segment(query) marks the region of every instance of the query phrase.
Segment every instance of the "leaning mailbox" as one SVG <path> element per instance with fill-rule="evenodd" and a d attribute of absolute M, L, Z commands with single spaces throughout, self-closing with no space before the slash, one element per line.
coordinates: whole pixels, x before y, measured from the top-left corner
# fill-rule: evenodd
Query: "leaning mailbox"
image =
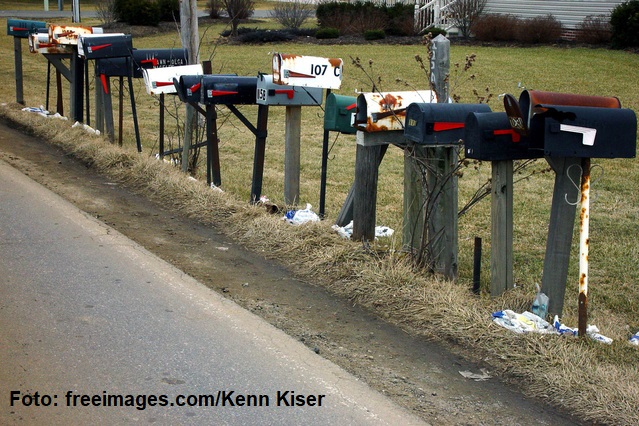
<path fill-rule="evenodd" d="M 520 116 L 523 129 L 516 129 L 521 133 L 526 133 L 534 147 L 543 148 L 545 156 L 556 157 L 599 158 L 630 158 L 636 156 L 636 143 L 637 121 L 635 113 L 631 110 L 622 108 L 618 98 L 580 95 L 525 90 L 520 96 L 518 110 L 516 106 L 506 105 L 511 117 L 511 123 L 516 122 L 511 116 Z"/>
<path fill-rule="evenodd" d="M 136 49 L 132 51 L 133 63 L 133 78 L 143 78 L 143 69 L 161 68 L 166 67 L 184 66 L 188 64 L 188 53 L 187 49 L 180 48 L 170 49 Z"/>
<path fill-rule="evenodd" d="M 216 105 L 229 105 L 256 104 L 257 77 L 248 77 L 225 75 L 206 75 L 202 77 L 201 98 L 200 102 L 203 104 Z"/>
<path fill-rule="evenodd" d="M 184 75 L 195 76 L 201 76 L 203 73 L 203 69 L 201 64 L 189 65 L 169 67 L 149 69 L 143 69 L 143 75 L 147 93 L 151 95 L 156 95 L 164 93 L 176 93 L 177 91 L 173 81 Z"/>
<path fill-rule="evenodd" d="M 376 92 L 360 94 L 357 98 L 357 108 L 355 116 L 355 127 L 359 130 L 366 132 L 400 131 L 404 129 L 405 120 L 407 107 L 412 103 L 422 102 L 420 103 L 436 102 L 436 93 L 427 89 L 426 91 L 389 92 L 384 93 Z"/>
<path fill-rule="evenodd" d="M 466 119 L 469 113 L 474 112 L 482 113 L 491 112 L 490 106 L 483 104 L 432 103 L 431 103 L 412 103 L 407 107 L 404 132 L 404 136 L 417 144 L 432 145 L 457 145 L 464 141 L 464 127 Z"/>
<path fill-rule="evenodd" d="M 543 150 L 530 149 L 528 137 L 521 135 L 514 130 L 506 113 L 500 112 L 472 112 L 466 117 L 464 131 L 465 157 L 485 161 L 496 161 L 539 158 L 543 156 Z"/>
<path fill-rule="evenodd" d="M 17 19 L 7 19 L 7 35 L 8 35 L 20 38 L 28 38 L 29 34 L 37 32 L 38 29 L 42 29 L 47 28 L 46 22 L 38 21 L 27 20 Z"/>
<path fill-rule="evenodd" d="M 131 35 L 119 33 L 120 34 L 93 34 L 81 35 L 78 40 L 78 55 L 90 59 L 96 59 L 122 57 L 127 57 L 131 55 L 132 48 L 132 39 Z"/>
<path fill-rule="evenodd" d="M 275 53 L 273 57 L 273 82 L 276 84 L 301 86 L 331 89 L 339 89 L 341 85 L 343 62 L 341 58 L 329 58 L 294 55 Z"/>
<path fill-rule="evenodd" d="M 323 90 L 320 88 L 283 85 L 273 83 L 273 75 L 259 74 L 257 81 L 257 91 L 256 95 L 258 104 L 265 105 L 300 106 L 318 106 L 322 104 L 323 96 Z"/>
<path fill-rule="evenodd" d="M 336 95 L 332 93 L 327 96 L 324 119 L 324 130 L 335 131 L 346 134 L 355 134 L 357 130 L 354 126 L 354 117 L 357 106 L 357 98 L 353 96 Z"/>
<path fill-rule="evenodd" d="M 174 78 L 173 81 L 176 92 L 180 100 L 185 103 L 199 103 L 202 97 L 201 95 L 202 77 L 201 75 L 182 75 L 178 78 Z"/>

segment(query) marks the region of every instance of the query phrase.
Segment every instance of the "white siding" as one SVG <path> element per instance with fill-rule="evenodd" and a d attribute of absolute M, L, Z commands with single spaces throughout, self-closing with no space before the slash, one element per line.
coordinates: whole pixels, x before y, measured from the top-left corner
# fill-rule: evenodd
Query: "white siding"
<path fill-rule="evenodd" d="M 529 18 L 543 16 L 550 14 L 560 21 L 565 29 L 575 29 L 587 15 L 604 15 L 609 16 L 612 9 L 617 5 L 623 3 L 624 0 L 606 0 L 602 1 L 584 0 L 487 0 L 485 13 L 510 14 L 524 18 Z"/>

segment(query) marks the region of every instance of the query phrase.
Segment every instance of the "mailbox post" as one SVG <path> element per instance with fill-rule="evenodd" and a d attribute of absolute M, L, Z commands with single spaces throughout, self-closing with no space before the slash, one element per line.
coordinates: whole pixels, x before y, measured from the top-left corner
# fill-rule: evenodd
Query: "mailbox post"
<path fill-rule="evenodd" d="M 525 91 L 520 95 L 518 107 L 507 109 L 512 122 L 520 119 L 523 126 L 518 131 L 527 133 L 532 145 L 541 147 L 547 160 L 556 172 L 556 176 L 542 282 L 542 289 L 549 297 L 549 313 L 561 315 L 565 293 L 570 249 L 576 208 L 565 200 L 573 185 L 568 174 L 574 168 L 580 169 L 584 187 L 590 187 L 588 182 L 590 158 L 633 158 L 636 154 L 637 121 L 634 111 L 622 108 L 618 98 L 579 95 L 534 91 Z M 580 263 L 579 334 L 584 336 L 587 317 L 587 242 L 583 248 L 581 258 L 586 260 Z M 582 192 L 582 211 L 588 208 L 588 194 Z M 580 219 L 582 227 L 581 231 L 587 233 L 587 218 L 582 215 Z"/>
<path fill-rule="evenodd" d="M 16 102 L 24 105 L 23 86 L 22 57 L 22 39 L 28 38 L 30 33 L 36 33 L 38 28 L 46 28 L 46 22 L 12 19 L 7 19 L 7 35 L 14 36 L 14 61 L 15 71 L 16 93 Z"/>

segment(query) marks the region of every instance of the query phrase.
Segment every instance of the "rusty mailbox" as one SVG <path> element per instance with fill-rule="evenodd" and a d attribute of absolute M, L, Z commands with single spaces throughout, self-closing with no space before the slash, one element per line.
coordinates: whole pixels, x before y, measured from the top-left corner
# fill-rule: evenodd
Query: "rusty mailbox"
<path fill-rule="evenodd" d="M 338 95 L 331 93 L 327 96 L 324 119 L 324 129 L 330 131 L 335 131 L 346 134 L 355 134 L 357 130 L 354 126 L 354 117 L 357 106 L 357 98 L 353 96 Z"/>
<path fill-rule="evenodd" d="M 469 113 L 474 112 L 482 113 L 491 112 L 490 106 L 483 104 L 432 103 L 412 103 L 407 107 L 405 120 L 404 137 L 418 144 L 429 145 L 456 145 L 463 142 L 465 121 Z"/>
<path fill-rule="evenodd" d="M 407 107 L 412 103 L 421 102 L 421 103 L 436 102 L 436 97 L 435 92 L 428 90 L 423 91 L 387 92 L 382 93 L 378 92 L 363 93 L 358 96 L 356 101 L 357 105 L 354 124 L 357 130 L 371 133 L 375 132 L 396 131 L 402 131 L 404 128 Z"/>
<path fill-rule="evenodd" d="M 517 131 L 528 136 L 533 147 L 543 149 L 545 155 L 553 157 L 602 158 L 633 158 L 636 154 L 637 119 L 633 110 L 622 108 L 618 98 L 580 95 L 525 90 L 520 96 L 519 106 L 506 104 L 511 123 Z M 522 117 L 519 122 L 517 117 Z"/>
<path fill-rule="evenodd" d="M 43 29 L 47 28 L 46 22 L 29 20 L 15 19 L 7 19 L 7 35 L 8 35 L 20 38 L 28 38 L 30 33 L 36 33 L 39 29 Z"/>
<path fill-rule="evenodd" d="M 247 104 L 252 105 L 256 104 L 257 83 L 258 77 L 250 77 L 227 75 L 206 75 L 202 77 L 200 90 L 201 96 L 201 104 L 218 105 L 238 105 Z"/>
<path fill-rule="evenodd" d="M 272 62 L 273 82 L 276 84 L 301 86 L 331 89 L 339 89 L 341 85 L 343 62 L 341 58 L 328 58 L 274 53 Z"/>
<path fill-rule="evenodd" d="M 184 75 L 199 76 L 203 75 L 203 69 L 201 64 L 190 65 L 167 67 L 161 68 L 143 69 L 143 75 L 146 89 L 148 94 L 152 95 L 156 95 L 164 93 L 176 93 L 176 88 L 173 81 Z"/>
<path fill-rule="evenodd" d="M 114 58 L 119 57 L 127 57 L 131 56 L 132 46 L 132 36 L 125 34 L 119 33 L 117 34 L 91 34 L 81 35 L 78 40 L 78 55 L 90 59 Z"/>
<path fill-rule="evenodd" d="M 323 98 L 323 92 L 322 88 L 285 85 L 277 84 L 273 83 L 273 75 L 259 74 L 257 80 L 257 91 L 256 96 L 257 100 L 257 104 L 263 105 L 298 106 L 318 106 L 322 104 Z"/>
<path fill-rule="evenodd" d="M 497 161 L 523 159 L 538 158 L 543 157 L 543 150 L 535 149 L 530 149 L 528 137 L 521 135 L 512 128 L 508 115 L 502 112 L 472 112 L 466 117 L 464 131 L 465 157 L 485 161 Z"/>

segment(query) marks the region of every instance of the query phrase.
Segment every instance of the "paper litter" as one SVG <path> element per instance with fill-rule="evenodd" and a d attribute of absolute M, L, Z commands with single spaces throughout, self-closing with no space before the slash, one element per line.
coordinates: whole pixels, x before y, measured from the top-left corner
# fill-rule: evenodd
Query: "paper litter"
<path fill-rule="evenodd" d="M 318 215 L 312 211 L 312 204 L 307 203 L 305 209 L 299 210 L 291 210 L 287 211 L 285 215 L 282 219 L 287 221 L 288 223 L 297 225 L 309 222 L 315 222 L 320 220 Z"/>
<path fill-rule="evenodd" d="M 338 225 L 333 225 L 332 228 L 342 237 L 348 239 L 352 238 L 353 228 L 353 221 L 350 221 L 350 223 L 343 227 L 339 227 Z M 394 230 L 388 227 L 384 226 L 375 226 L 375 238 L 385 237 L 389 237 L 393 235 Z"/>

